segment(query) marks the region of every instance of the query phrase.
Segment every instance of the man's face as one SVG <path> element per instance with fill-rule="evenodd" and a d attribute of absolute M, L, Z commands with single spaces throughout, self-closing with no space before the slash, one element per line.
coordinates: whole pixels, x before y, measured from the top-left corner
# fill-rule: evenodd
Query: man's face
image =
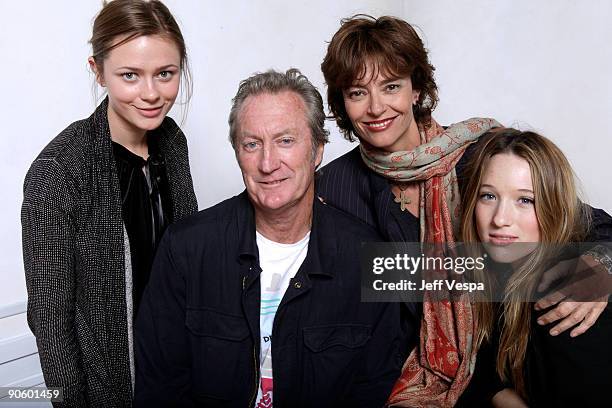
<path fill-rule="evenodd" d="M 323 145 L 318 147 L 313 158 L 313 150 L 311 132 L 307 122 L 304 102 L 298 94 L 290 91 L 284 91 L 277 94 L 266 93 L 247 97 L 238 116 L 238 128 L 236 148 L 237 157 L 247 191 L 256 211 L 280 214 L 294 207 L 311 208 L 314 195 L 314 178 L 315 168 L 322 161 Z"/>

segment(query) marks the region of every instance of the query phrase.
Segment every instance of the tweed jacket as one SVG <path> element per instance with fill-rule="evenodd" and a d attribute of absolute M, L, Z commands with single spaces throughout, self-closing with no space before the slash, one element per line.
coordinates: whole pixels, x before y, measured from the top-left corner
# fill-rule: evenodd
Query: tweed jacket
<path fill-rule="evenodd" d="M 120 188 L 113 154 L 107 115 L 108 99 L 106 98 L 89 118 L 71 124 L 46 146 L 32 164 L 25 178 L 22 212 L 23 249 L 28 299 L 28 323 L 36 338 L 46 386 L 63 387 L 64 406 L 120 407 L 131 406 L 133 377 L 131 276 L 129 242 L 123 225 Z M 172 119 L 166 117 L 160 127 L 149 133 L 150 137 L 158 137 L 160 150 L 165 159 L 174 222 L 198 210 L 189 168 L 186 137 Z"/>

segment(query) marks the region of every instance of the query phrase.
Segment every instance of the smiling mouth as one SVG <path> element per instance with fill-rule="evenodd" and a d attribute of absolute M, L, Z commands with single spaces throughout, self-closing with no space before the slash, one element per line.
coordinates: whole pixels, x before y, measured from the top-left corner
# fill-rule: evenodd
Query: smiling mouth
<path fill-rule="evenodd" d="M 376 131 L 380 131 L 385 130 L 391 125 L 393 121 L 396 117 L 391 117 L 393 118 L 389 118 L 375 121 L 363 122 L 363 123 L 369 130 Z"/>
<path fill-rule="evenodd" d="M 284 181 L 288 179 L 284 178 L 283 179 L 268 181 L 261 181 L 258 183 L 262 184 L 266 186 L 276 186 L 282 183 Z"/>
<path fill-rule="evenodd" d="M 136 108 L 143 116 L 151 118 L 154 117 L 158 116 L 161 112 L 163 107 L 163 104 L 162 106 L 149 108 L 144 108 L 136 107 Z"/>
<path fill-rule="evenodd" d="M 156 111 L 162 108 L 163 106 L 162 104 L 162 106 L 147 108 L 143 108 L 137 107 L 137 109 L 144 111 Z"/>

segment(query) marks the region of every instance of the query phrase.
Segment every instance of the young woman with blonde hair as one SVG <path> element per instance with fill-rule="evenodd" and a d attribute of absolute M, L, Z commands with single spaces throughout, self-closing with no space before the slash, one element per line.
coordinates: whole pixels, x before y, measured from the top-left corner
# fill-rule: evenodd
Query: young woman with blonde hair
<path fill-rule="evenodd" d="M 460 239 L 466 243 L 481 243 L 489 258 L 484 270 L 479 271 L 478 280 L 484 283 L 488 292 L 474 304 L 477 327 L 475 336 L 479 349 L 474 376 L 458 406 L 506 406 L 513 401 L 516 405 L 568 407 L 581 406 L 596 407 L 606 405 L 612 385 L 612 310 L 609 305 L 589 330 L 577 338 L 565 333 L 555 337 L 548 335 L 547 328 L 536 323 L 542 312 L 534 311 L 532 306 L 543 273 L 569 252 L 575 252 L 580 243 L 596 240 L 595 231 L 590 231 L 593 210 L 579 200 L 573 170 L 562 152 L 549 140 L 533 132 L 523 132 L 513 129 L 505 129 L 482 136 L 466 169 Z M 603 271 L 601 290 L 609 289 L 610 277 Z M 597 246 L 584 255 L 598 258 Z M 600 294 L 589 293 L 593 298 Z"/>
<path fill-rule="evenodd" d="M 36 338 L 46 386 L 63 388 L 64 405 L 74 407 L 106 407 L 131 406 L 134 376 L 132 323 L 149 276 L 153 256 L 164 229 L 168 224 L 196 211 L 197 205 L 191 178 L 185 137 L 175 122 L 167 116 L 176 99 L 182 84 L 189 92 L 189 80 L 186 49 L 182 34 L 170 11 L 160 1 L 130 0 L 115 0 L 106 3 L 94 21 L 91 42 L 93 54 L 88 60 L 98 83 L 108 94 L 90 117 L 71 124 L 47 145 L 32 164 L 25 179 L 22 215 L 24 260 L 28 295 L 28 322 Z"/>

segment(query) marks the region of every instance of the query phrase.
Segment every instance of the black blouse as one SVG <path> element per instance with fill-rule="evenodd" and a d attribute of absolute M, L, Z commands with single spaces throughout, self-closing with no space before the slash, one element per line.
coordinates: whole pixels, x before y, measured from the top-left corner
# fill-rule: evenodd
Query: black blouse
<path fill-rule="evenodd" d="M 152 264 L 157 246 L 166 227 L 171 219 L 170 209 L 164 158 L 159 151 L 156 137 L 152 134 L 148 139 L 149 158 L 146 160 L 130 151 L 118 143 L 112 142 L 114 155 L 119 177 L 122 203 L 122 216 L 129 238 L 132 269 L 134 315 L 136 315 L 144 289 L 148 281 Z"/>
<path fill-rule="evenodd" d="M 610 302 L 594 325 L 586 332 L 575 338 L 570 337 L 568 330 L 556 336 L 550 336 L 549 331 L 558 321 L 542 327 L 536 320 L 556 306 L 540 311 L 532 310 L 529 337 L 523 368 L 523 373 L 528 399 L 527 404 L 531 407 L 597 407 L 609 405 L 609 391 L 612 387 L 612 349 L 609 344 L 612 339 L 612 310 Z M 504 383 L 499 377 L 496 371 L 496 362 L 501 332 L 503 304 L 495 302 L 496 318 L 491 341 L 484 343 L 478 351 L 475 371 L 470 383 L 454 407 L 492 407 L 491 401 L 494 395 L 505 388 L 513 388 L 512 383 Z M 505 283 L 511 274 L 511 269 L 501 264 L 495 264 L 494 269 L 498 272 L 505 273 L 501 281 Z"/>

